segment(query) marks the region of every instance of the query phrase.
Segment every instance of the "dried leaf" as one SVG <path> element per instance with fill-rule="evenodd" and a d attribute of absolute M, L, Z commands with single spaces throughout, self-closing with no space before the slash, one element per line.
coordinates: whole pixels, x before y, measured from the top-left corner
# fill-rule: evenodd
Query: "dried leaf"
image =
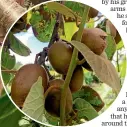
<path fill-rule="evenodd" d="M 89 64 L 100 80 L 104 82 L 111 87 L 112 87 L 118 94 L 121 88 L 120 81 L 120 80 L 118 76 L 118 74 L 115 68 L 111 62 L 109 60 L 105 59 L 102 57 L 93 53 L 86 45 L 80 42 L 76 41 L 72 41 L 71 44 L 79 50 L 85 58 Z"/>
<path fill-rule="evenodd" d="M 46 119 L 44 115 L 45 110 L 44 107 L 44 90 L 42 86 L 42 79 L 40 76 L 37 81 L 32 87 L 24 103 L 23 110 L 26 114 L 40 122 L 46 122 Z"/>

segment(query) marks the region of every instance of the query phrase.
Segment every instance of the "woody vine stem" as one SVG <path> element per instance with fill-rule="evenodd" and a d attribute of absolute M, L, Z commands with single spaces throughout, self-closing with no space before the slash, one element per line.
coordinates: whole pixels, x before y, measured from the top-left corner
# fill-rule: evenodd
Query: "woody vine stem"
<path fill-rule="evenodd" d="M 60 125 L 62 126 L 66 126 L 65 109 L 66 103 L 67 91 L 69 87 L 69 85 L 73 72 L 75 68 L 78 63 L 78 50 L 75 48 L 74 48 L 71 60 L 67 74 L 64 84 L 61 89 L 61 94 L 60 109 Z M 90 7 L 86 5 L 84 11 L 81 22 L 79 26 L 79 29 L 77 34 L 76 41 L 80 41 L 81 43 L 81 40 L 83 32 L 84 26 L 87 20 L 88 15 Z"/>

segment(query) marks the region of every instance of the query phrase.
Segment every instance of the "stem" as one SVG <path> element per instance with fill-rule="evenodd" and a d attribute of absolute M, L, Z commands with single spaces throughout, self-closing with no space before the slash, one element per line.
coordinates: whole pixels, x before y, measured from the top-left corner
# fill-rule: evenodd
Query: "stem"
<path fill-rule="evenodd" d="M 0 70 L 3 72 L 16 74 L 17 72 L 18 71 L 12 70 Z"/>
<path fill-rule="evenodd" d="M 17 72 L 17 70 L 10 70 L 5 67 L 1 65 L 1 71 L 4 72 L 16 74 Z M 3 71 L 3 69 L 4 69 L 4 70 Z"/>
<path fill-rule="evenodd" d="M 116 65 L 117 63 L 118 72 L 120 72 L 119 61 L 119 52 L 117 50 L 117 56 Z"/>
<path fill-rule="evenodd" d="M 84 57 L 83 59 L 78 61 L 78 65 L 81 65 L 86 61 Z"/>
<path fill-rule="evenodd" d="M 74 48 L 70 64 L 67 74 L 63 87 L 61 89 L 61 93 L 60 108 L 60 124 L 61 126 L 65 126 L 66 125 L 65 114 L 66 101 L 67 93 L 67 89 L 68 91 L 70 81 L 73 74 L 73 72 L 76 66 L 78 61 L 77 56 L 78 58 L 78 50 L 75 48 Z M 79 41 L 81 41 L 84 28 L 84 25 L 86 22 L 89 10 L 90 7 L 86 5 L 84 11 L 82 18 L 81 23 L 79 26 L 79 30 L 77 34 L 76 40 Z"/>

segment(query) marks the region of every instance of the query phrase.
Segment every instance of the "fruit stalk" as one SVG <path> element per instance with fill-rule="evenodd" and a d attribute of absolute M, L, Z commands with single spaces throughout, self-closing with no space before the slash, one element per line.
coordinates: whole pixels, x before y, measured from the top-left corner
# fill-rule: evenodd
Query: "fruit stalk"
<path fill-rule="evenodd" d="M 61 94 L 60 109 L 60 124 L 61 126 L 65 126 L 66 125 L 65 118 L 65 110 L 66 102 L 67 92 L 71 78 L 74 70 L 78 62 L 78 50 L 75 48 L 74 48 L 71 60 L 67 74 L 63 87 L 60 89 L 62 90 Z M 82 18 L 81 23 L 79 26 L 79 30 L 77 34 L 76 41 L 80 41 L 81 43 L 82 33 L 83 35 L 84 24 L 86 23 L 90 7 L 86 5 L 84 11 Z"/>

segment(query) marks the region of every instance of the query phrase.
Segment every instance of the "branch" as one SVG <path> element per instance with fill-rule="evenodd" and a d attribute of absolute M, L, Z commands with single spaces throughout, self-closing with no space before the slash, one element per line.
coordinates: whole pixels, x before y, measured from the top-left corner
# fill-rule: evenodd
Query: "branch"
<path fill-rule="evenodd" d="M 0 0 L 0 25 L 6 27 L 4 28 L 9 29 L 14 22 L 19 18 L 19 16 L 25 12 L 25 9 L 16 2 L 17 1 L 11 0 Z"/>
<path fill-rule="evenodd" d="M 43 51 L 37 54 L 35 59 L 35 63 L 38 64 L 43 65 L 46 70 L 50 80 L 54 79 L 54 78 L 50 73 L 45 64 L 46 59 L 48 52 L 48 50 L 54 42 L 59 40 L 58 29 L 59 31 L 59 26 L 60 22 L 61 14 L 57 13 L 55 26 L 54 27 L 53 31 L 52 36 L 48 45 L 48 47 L 43 48 Z"/>
<path fill-rule="evenodd" d="M 78 50 L 75 48 L 74 48 L 70 64 L 67 74 L 63 87 L 61 89 L 61 93 L 60 108 L 60 124 L 61 126 L 65 126 L 66 125 L 65 114 L 66 101 L 67 93 L 67 89 L 68 91 L 70 81 L 73 74 L 73 72 L 77 64 Z M 86 4 L 82 18 L 81 23 L 79 26 L 79 31 L 78 31 L 76 39 L 77 41 L 81 41 L 82 36 L 84 27 L 84 25 L 86 22 L 89 10 L 90 6 L 89 8 Z"/>

